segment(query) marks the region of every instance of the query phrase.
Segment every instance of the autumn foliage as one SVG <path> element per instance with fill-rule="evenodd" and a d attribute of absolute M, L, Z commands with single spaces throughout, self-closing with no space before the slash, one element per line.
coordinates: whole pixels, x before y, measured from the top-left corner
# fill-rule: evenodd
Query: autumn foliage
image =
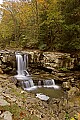
<path fill-rule="evenodd" d="M 0 32 L 0 46 L 3 47 L 1 48 L 10 46 L 11 47 L 15 47 L 17 46 L 23 48 L 35 48 L 43 50 L 51 50 L 51 51 L 55 50 L 59 50 L 68 52 L 78 50 L 80 50 L 80 1 L 78 0 L 31 0 L 33 1 L 23 2 L 24 1 L 18 2 L 4 2 L 1 6 L 0 11 L 1 9 L 1 13 Z"/>

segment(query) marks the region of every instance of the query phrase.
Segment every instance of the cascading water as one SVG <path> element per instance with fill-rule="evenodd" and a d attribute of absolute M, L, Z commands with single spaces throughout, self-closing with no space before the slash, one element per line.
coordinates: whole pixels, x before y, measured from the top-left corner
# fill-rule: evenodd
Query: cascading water
<path fill-rule="evenodd" d="M 18 80 L 21 81 L 23 89 L 26 90 L 32 90 L 36 88 L 36 86 L 34 86 L 33 80 L 31 78 L 27 70 L 26 69 L 26 65 L 28 68 L 28 55 L 26 54 L 22 55 L 21 53 L 16 53 L 17 69 L 17 75 L 13 76 Z"/>
<path fill-rule="evenodd" d="M 13 76 L 19 81 L 20 81 L 21 84 L 23 89 L 26 90 L 33 90 L 37 88 L 37 87 L 42 88 L 40 87 L 50 88 L 59 89 L 59 86 L 57 85 L 55 85 L 55 81 L 53 79 L 47 80 L 43 80 L 42 84 L 41 81 L 38 81 L 38 86 L 34 86 L 33 80 L 32 79 L 27 70 L 28 70 L 28 54 L 23 54 L 19 52 L 16 52 L 16 56 L 17 66 L 17 75 Z"/>
<path fill-rule="evenodd" d="M 19 52 L 16 52 L 16 56 L 17 66 L 17 75 L 14 76 L 18 81 L 22 88 L 27 91 L 33 91 L 34 93 L 39 92 L 36 94 L 36 98 L 37 97 L 42 100 L 46 100 L 45 101 L 49 99 L 50 98 L 48 97 L 53 95 L 53 91 L 55 95 L 55 91 L 54 89 L 58 89 L 59 89 L 59 86 L 57 85 L 55 85 L 55 81 L 53 79 L 47 80 L 39 80 L 37 86 L 36 85 L 35 87 L 32 79 L 27 70 L 28 70 L 28 54 L 23 54 Z M 44 95 L 47 94 L 48 94 L 48 96 Z M 51 88 L 52 89 L 49 89 L 47 88 Z M 35 89 L 38 88 L 37 90 Z M 59 95 L 60 97 L 60 92 Z M 53 88 L 54 88 L 53 90 L 52 88 Z"/>
<path fill-rule="evenodd" d="M 29 74 L 26 70 L 26 55 L 22 56 L 24 55 L 21 55 L 21 53 L 16 53 L 16 57 L 17 65 L 17 75 L 15 77 L 20 80 L 24 79 L 25 80 L 28 78 L 29 79 L 28 75 L 29 77 Z"/>
<path fill-rule="evenodd" d="M 55 83 L 54 79 L 50 79 L 52 80 L 44 80 L 44 87 L 50 88 L 59 89 L 59 86 L 55 84 Z"/>

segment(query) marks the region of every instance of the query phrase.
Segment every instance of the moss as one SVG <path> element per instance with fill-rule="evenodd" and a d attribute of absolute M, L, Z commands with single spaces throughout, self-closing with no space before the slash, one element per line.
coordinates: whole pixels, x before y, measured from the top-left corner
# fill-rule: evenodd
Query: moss
<path fill-rule="evenodd" d="M 17 105 L 19 104 L 13 103 L 12 102 L 10 106 L 0 106 L 0 110 L 2 114 L 3 112 L 7 111 L 11 112 L 12 116 L 12 119 L 15 120 L 39 120 L 39 118 L 35 115 L 30 114 L 29 111 L 26 110 L 26 105 L 24 105 L 20 107 Z M 22 90 L 18 88 L 18 90 L 14 88 L 10 89 L 10 91 L 12 96 L 16 96 L 16 98 L 19 102 L 21 100 L 24 104 L 26 100 L 28 95 L 30 95 L 26 92 L 27 93 L 23 92 L 25 93 L 21 93 Z"/>
<path fill-rule="evenodd" d="M 68 113 L 66 113 L 65 120 L 79 120 L 80 118 L 79 117 L 79 113 L 74 115 L 74 116 L 70 118 Z"/>
<path fill-rule="evenodd" d="M 66 113 L 65 120 L 70 120 L 69 115 L 70 114 Z"/>
<path fill-rule="evenodd" d="M 68 68 L 64 67 L 57 69 L 64 72 L 69 72 L 70 70 Z"/>

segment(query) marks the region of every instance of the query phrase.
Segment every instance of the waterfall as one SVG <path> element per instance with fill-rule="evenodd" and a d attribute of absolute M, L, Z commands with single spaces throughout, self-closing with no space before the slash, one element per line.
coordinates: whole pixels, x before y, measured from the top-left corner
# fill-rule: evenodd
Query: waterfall
<path fill-rule="evenodd" d="M 30 78 L 28 77 L 29 75 L 28 71 L 26 71 L 26 55 L 22 55 L 21 53 L 16 53 L 16 57 L 17 65 L 17 75 L 15 77 L 20 80 L 23 80 L 21 79 L 26 80 Z"/>
<path fill-rule="evenodd" d="M 39 79 L 38 83 L 38 87 L 41 88 L 42 87 L 41 82 Z"/>
<path fill-rule="evenodd" d="M 43 81 L 44 85 L 44 87 L 50 88 L 59 89 L 59 86 L 55 84 L 55 83 L 54 79 L 50 79 L 52 80 L 45 80 Z"/>
<path fill-rule="evenodd" d="M 24 67 L 23 66 L 24 62 L 23 64 L 23 57 L 19 54 L 16 55 L 17 65 L 17 71 L 18 75 L 23 75 L 24 74 L 23 71 Z"/>
<path fill-rule="evenodd" d="M 26 66 L 27 71 L 28 69 L 28 53 L 26 56 L 27 61 Z"/>
<path fill-rule="evenodd" d="M 23 54 L 23 55 L 20 53 L 16 53 L 17 69 L 17 75 L 14 76 L 16 79 L 22 81 L 21 84 L 22 82 L 22 86 L 24 90 L 31 90 L 37 87 L 34 86 L 34 85 L 33 81 L 30 76 L 27 70 L 26 70 L 28 67 L 28 55 L 27 54 Z M 26 69 L 26 67 L 27 67 L 27 68 Z"/>
<path fill-rule="evenodd" d="M 20 81 L 21 84 L 23 89 L 26 90 L 35 90 L 33 89 L 37 88 L 37 86 L 34 86 L 33 80 L 32 79 L 27 70 L 28 70 L 28 54 L 23 54 L 19 52 L 16 52 L 16 56 L 17 68 L 17 75 L 13 76 L 19 81 Z M 43 80 L 43 86 L 40 80 L 39 82 L 38 80 L 38 87 L 40 87 L 44 86 L 42 87 L 52 88 L 57 89 L 60 87 L 57 85 L 55 85 L 55 83 L 54 79 L 49 79 L 51 80 Z"/>

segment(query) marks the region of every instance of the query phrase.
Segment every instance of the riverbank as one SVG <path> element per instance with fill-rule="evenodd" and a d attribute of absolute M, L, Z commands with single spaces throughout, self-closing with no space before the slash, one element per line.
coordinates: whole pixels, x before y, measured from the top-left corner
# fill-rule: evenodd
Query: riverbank
<path fill-rule="evenodd" d="M 80 71 L 75 70 L 76 64 L 78 69 L 79 65 L 79 56 L 77 57 L 73 55 L 72 56 L 69 54 L 56 52 L 52 52 L 32 51 L 20 51 L 22 56 L 24 56 L 26 53 L 28 56 L 28 71 L 32 79 L 36 85 L 38 85 L 39 81 L 43 87 L 44 80 L 51 80 L 51 79 L 55 80 L 55 83 L 60 85 L 66 95 L 64 96 L 58 97 L 54 97 L 54 92 L 51 91 L 53 95 L 52 96 L 49 100 L 45 101 L 38 98 L 36 98 L 36 93 L 32 92 L 25 91 L 17 84 L 17 80 L 12 80 L 13 76 L 17 74 L 16 71 L 16 62 L 15 51 L 3 50 L 1 50 L 0 53 L 0 78 L 0 118 L 3 120 L 6 116 L 9 117 L 5 119 L 10 120 L 23 120 L 21 119 L 28 120 L 70 120 L 73 118 L 74 120 L 78 120 L 80 112 Z M 45 89 L 42 90 L 45 91 Z M 47 95 L 47 93 L 44 94 Z M 77 118 L 74 117 L 76 116 Z"/>
<path fill-rule="evenodd" d="M 59 99 L 53 98 L 50 100 L 46 102 L 41 100 L 37 98 L 36 98 L 35 94 L 30 93 L 22 90 L 20 87 L 16 87 L 16 86 L 11 80 L 11 76 L 4 74 L 0 74 L 0 118 L 1 120 L 5 118 L 5 116 L 8 116 L 8 119 L 6 120 L 23 120 L 21 119 L 28 120 L 65 120 L 68 115 L 69 119 L 70 120 L 71 117 L 75 117 L 73 116 L 75 115 L 79 116 L 78 115 L 80 112 L 80 96 L 72 97 L 75 99 L 65 99 L 63 98 Z"/>

